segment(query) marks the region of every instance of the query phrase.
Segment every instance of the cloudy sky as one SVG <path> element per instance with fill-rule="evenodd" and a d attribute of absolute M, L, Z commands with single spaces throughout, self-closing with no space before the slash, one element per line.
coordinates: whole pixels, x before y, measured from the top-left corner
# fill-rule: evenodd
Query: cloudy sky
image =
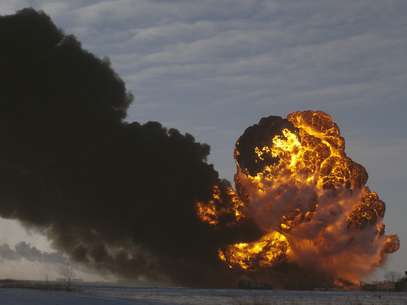
<path fill-rule="evenodd" d="M 391 258 L 385 270 L 407 270 L 407 236 L 405 192 L 407 181 L 407 132 L 405 123 L 407 112 L 407 0 L 307 0 L 301 1 L 279 0 L 124 0 L 103 1 L 83 0 L 68 1 L 43 0 L 1 0 L 0 14 L 14 13 L 18 9 L 29 6 L 44 10 L 65 32 L 74 34 L 82 41 L 83 47 L 102 57 L 109 57 L 115 70 L 119 73 L 135 96 L 135 102 L 129 112 L 128 121 L 157 120 L 168 126 L 193 134 L 198 140 L 211 145 L 211 160 L 225 178 L 232 179 L 234 171 L 232 153 L 234 142 L 246 127 L 271 114 L 284 115 L 295 110 L 318 109 L 330 113 L 338 123 L 347 142 L 347 152 L 356 161 L 366 166 L 370 175 L 369 186 L 380 194 L 387 205 L 386 223 L 388 232 L 398 232 L 402 243 L 401 250 Z M 24 239 L 44 249 L 48 247 L 46 240 L 37 234 L 25 232 L 17 223 L 2 220 L 0 224 L 0 242 L 16 243 Z"/>

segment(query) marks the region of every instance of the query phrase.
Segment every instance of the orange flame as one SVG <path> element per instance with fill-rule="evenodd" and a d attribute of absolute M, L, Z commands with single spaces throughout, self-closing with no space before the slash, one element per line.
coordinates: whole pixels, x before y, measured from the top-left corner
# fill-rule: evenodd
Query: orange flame
<path fill-rule="evenodd" d="M 386 205 L 380 199 L 377 193 L 370 191 L 366 184 L 368 175 L 364 167 L 351 160 L 345 153 L 345 140 L 341 137 L 339 128 L 328 114 L 318 111 L 306 111 L 290 113 L 286 119 L 292 124 L 293 128 L 283 128 L 279 134 L 270 136 L 268 145 L 256 146 L 252 154 L 255 163 L 260 164 L 266 160 L 278 160 L 274 162 L 266 162 L 262 169 L 252 175 L 238 163 L 235 181 L 238 193 L 230 187 L 214 185 L 212 200 L 197 203 L 197 213 L 200 220 L 214 226 L 218 226 L 222 215 L 232 215 L 236 223 L 246 218 L 252 218 L 265 234 L 256 242 L 240 242 L 226 247 L 218 252 L 219 258 L 230 268 L 237 268 L 248 271 L 273 267 L 282 261 L 295 263 L 300 266 L 309 266 L 325 273 L 332 274 L 332 278 L 355 282 L 382 263 L 386 254 L 397 251 L 400 244 L 396 235 L 385 236 L 383 220 Z M 234 156 L 239 156 L 240 152 L 237 148 Z"/>

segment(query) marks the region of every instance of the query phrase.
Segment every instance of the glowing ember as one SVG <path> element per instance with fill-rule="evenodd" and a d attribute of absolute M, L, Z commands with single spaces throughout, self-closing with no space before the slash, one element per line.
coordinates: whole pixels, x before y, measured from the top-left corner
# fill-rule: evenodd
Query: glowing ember
<path fill-rule="evenodd" d="M 368 177 L 365 168 L 348 157 L 345 152 L 345 142 L 341 135 L 338 127 L 327 113 L 316 111 L 292 112 L 287 118 L 273 117 L 262 119 L 259 124 L 248 128 L 236 143 L 235 156 L 237 163 L 237 172 L 235 176 L 236 192 L 228 185 L 222 184 L 214 186 L 212 200 L 197 203 L 197 212 L 200 219 L 212 226 L 219 226 L 223 219 L 228 217 L 236 223 L 247 218 L 254 220 L 264 234 L 258 241 L 242 241 L 219 250 L 219 258 L 230 268 L 237 268 L 249 271 L 271 268 L 282 262 L 295 264 L 303 268 L 330 275 L 334 281 L 339 280 L 355 282 L 381 264 L 387 254 L 398 250 L 400 244 L 396 235 L 384 235 L 385 229 L 383 222 L 385 204 L 375 192 L 371 192 L 365 185 Z"/>

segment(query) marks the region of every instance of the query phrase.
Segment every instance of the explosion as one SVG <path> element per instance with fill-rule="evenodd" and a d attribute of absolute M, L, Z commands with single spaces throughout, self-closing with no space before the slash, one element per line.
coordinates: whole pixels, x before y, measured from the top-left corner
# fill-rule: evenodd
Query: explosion
<path fill-rule="evenodd" d="M 299 288 L 311 282 L 303 276 L 329 278 L 328 282 L 343 281 L 355 282 L 383 262 L 387 254 L 398 250 L 399 242 L 395 235 L 386 236 L 383 221 L 385 206 L 378 196 L 366 186 L 367 174 L 364 168 L 346 156 L 344 141 L 337 126 L 326 113 L 309 111 L 290 114 L 287 119 L 271 116 L 248 128 L 236 143 L 235 156 L 237 167 L 234 189 L 227 180 L 221 180 L 215 168 L 206 161 L 211 147 L 175 129 L 167 129 L 158 122 L 150 121 L 142 124 L 125 120 L 132 98 L 123 81 L 106 60 L 102 60 L 83 48 L 74 36 L 64 34 L 45 13 L 26 8 L 13 15 L 0 16 L 0 62 L 2 66 L 0 104 L 0 136 L 2 140 L 0 155 L 0 217 L 18 220 L 25 226 L 45 234 L 53 246 L 72 260 L 98 271 L 111 273 L 125 279 L 143 278 L 196 287 L 235 287 L 235 280 L 242 274 L 272 274 L 269 279 L 300 279 Z M 290 288 L 295 281 L 285 280 Z"/>
<path fill-rule="evenodd" d="M 345 152 L 345 142 L 337 125 L 328 114 L 320 111 L 304 111 L 289 114 L 287 119 L 273 116 L 261 119 L 259 124 L 249 127 L 237 141 L 234 153 L 237 170 L 235 176 L 236 192 L 229 186 L 213 186 L 212 200 L 197 203 L 197 211 L 199 219 L 214 227 L 221 225 L 221 220 L 228 216 L 229 223 L 238 223 L 245 219 L 252 219 L 260 229 L 263 235 L 260 239 L 253 241 L 243 241 L 228 245 L 218 250 L 219 259 L 225 263 L 228 268 L 248 272 L 272 270 L 282 264 L 292 264 L 316 274 L 322 274 L 334 283 L 345 282 L 355 283 L 383 262 L 387 254 L 397 251 L 399 247 L 399 241 L 397 235 L 385 235 L 385 226 L 383 222 L 385 211 L 385 205 L 378 195 L 366 186 L 368 176 L 365 168 L 348 157 Z"/>

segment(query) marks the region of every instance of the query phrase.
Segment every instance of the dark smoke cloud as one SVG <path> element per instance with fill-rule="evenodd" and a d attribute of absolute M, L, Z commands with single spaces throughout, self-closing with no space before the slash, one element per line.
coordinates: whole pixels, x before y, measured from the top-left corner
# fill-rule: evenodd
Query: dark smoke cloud
<path fill-rule="evenodd" d="M 37 262 L 55 264 L 63 264 L 67 262 L 66 258 L 60 253 L 56 252 L 50 252 L 42 251 L 26 242 L 22 241 L 22 242 L 17 243 L 13 249 L 7 244 L 0 245 L 0 258 L 6 260 L 19 260 L 24 259 L 31 262 Z"/>
<path fill-rule="evenodd" d="M 251 175 L 255 175 L 262 170 L 266 165 L 270 165 L 275 163 L 279 160 L 270 156 L 265 156 L 261 162 L 258 162 L 254 156 L 255 147 L 260 147 L 270 145 L 270 139 L 277 135 L 282 135 L 282 129 L 288 129 L 292 131 L 296 131 L 296 129 L 288 120 L 278 116 L 270 116 L 261 119 L 258 124 L 255 124 L 247 128 L 237 141 L 235 149 L 235 157 L 241 169 Z"/>
<path fill-rule="evenodd" d="M 208 145 L 197 143 L 193 137 L 173 129 L 166 129 L 157 122 L 143 124 L 123 122 L 132 97 L 126 90 L 124 83 L 106 61 L 100 59 L 83 49 L 74 36 L 66 35 L 56 27 L 46 14 L 25 8 L 14 15 L 0 17 L 0 137 L 1 141 L 0 160 L 0 216 L 19 220 L 25 225 L 35 227 L 46 233 L 56 248 L 65 252 L 74 260 L 127 277 L 146 275 L 152 278 L 165 278 L 192 285 L 223 279 L 218 272 L 225 269 L 216 259 L 217 249 L 235 240 L 239 233 L 236 229 L 217 231 L 200 222 L 195 214 L 195 201 L 209 199 L 212 185 L 218 181 L 218 173 L 205 161 L 210 149 Z M 210 272 L 217 272 L 214 278 Z"/>

